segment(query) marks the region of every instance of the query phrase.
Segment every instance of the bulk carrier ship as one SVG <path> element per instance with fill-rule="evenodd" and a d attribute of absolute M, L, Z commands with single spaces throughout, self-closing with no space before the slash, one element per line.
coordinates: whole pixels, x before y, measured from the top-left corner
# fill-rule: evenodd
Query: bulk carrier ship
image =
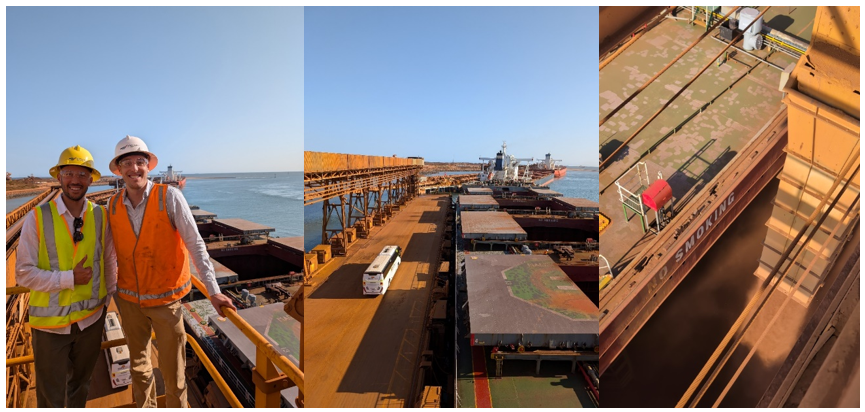
<path fill-rule="evenodd" d="M 762 284 L 742 313 L 701 372 L 666 369 L 670 375 L 686 374 L 691 386 L 665 385 L 663 392 L 677 391 L 678 406 L 707 406 L 708 394 L 717 396 L 714 406 L 795 405 L 793 387 L 806 391 L 812 378 L 799 379 L 814 341 L 826 325 L 819 320 L 830 315 L 850 286 L 851 268 L 858 265 L 858 241 L 847 243 L 858 230 L 859 7 L 781 7 L 741 8 L 690 6 L 686 7 L 602 7 L 600 49 L 600 204 L 609 221 L 600 238 L 606 279 L 600 294 L 600 373 L 612 379 L 614 406 L 636 406 L 641 393 L 639 381 L 645 374 L 633 369 L 636 361 L 626 354 L 632 341 L 685 278 L 700 275 L 691 271 L 761 190 L 776 179 L 780 180 L 765 238 L 756 241 L 751 248 L 764 251 L 752 267 Z M 743 369 L 757 349 L 786 354 L 758 378 L 754 368 Z M 743 338 L 754 343 L 750 355 L 737 354 L 739 370 L 723 369 L 723 378 L 711 385 Z M 736 387 L 737 399 L 720 404 L 744 369 L 751 383 Z M 788 301 L 806 307 L 795 321 L 780 316 Z M 757 347 L 774 324 L 769 338 L 796 343 L 763 349 Z M 748 329 L 756 321 L 764 330 Z M 739 311 L 731 306 L 716 311 Z M 686 332 L 689 324 L 675 325 Z"/>
<path fill-rule="evenodd" d="M 597 280 L 598 260 L 598 203 L 584 199 L 569 198 L 538 184 L 554 178 L 556 169 L 521 166 L 519 162 L 534 161 L 508 156 L 504 144 L 502 150 L 490 161 L 477 184 L 464 184 L 455 199 L 454 267 L 452 304 L 455 312 L 457 377 L 454 389 L 458 407 L 572 407 L 599 405 Z"/>
<path fill-rule="evenodd" d="M 553 172 L 552 177 L 556 179 L 565 177 L 567 173 L 567 167 L 563 165 L 557 165 L 557 162 L 562 162 L 559 160 L 553 159 L 551 153 L 547 153 L 544 158 L 536 163 L 529 166 L 529 168 L 533 175 L 536 179 L 548 176 L 550 171 Z M 545 183 L 539 183 L 545 185 L 550 184 L 546 181 L 542 181 Z"/>
<path fill-rule="evenodd" d="M 494 183 L 515 182 L 524 184 L 531 183 L 540 186 L 546 186 L 554 180 L 565 176 L 567 172 L 567 167 L 555 164 L 561 160 L 552 159 L 551 154 L 547 153 L 544 159 L 537 162 L 534 157 L 528 158 L 517 158 L 507 153 L 507 143 L 503 142 L 501 150 L 497 152 L 494 158 L 481 157 L 480 160 L 484 162 L 478 175 L 478 181 L 482 183 Z"/>
<path fill-rule="evenodd" d="M 160 172 L 159 176 L 153 180 L 159 183 L 168 184 L 183 189 L 186 183 L 186 177 L 181 175 L 182 171 L 175 171 L 172 165 L 169 165 L 166 171 Z"/>

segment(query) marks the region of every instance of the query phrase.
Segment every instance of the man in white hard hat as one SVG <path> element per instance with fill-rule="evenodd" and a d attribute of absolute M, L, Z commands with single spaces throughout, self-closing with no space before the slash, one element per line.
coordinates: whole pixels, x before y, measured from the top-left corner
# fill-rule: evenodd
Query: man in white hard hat
<path fill-rule="evenodd" d="M 30 289 L 29 322 L 33 330 L 32 340 L 35 365 L 37 406 L 41 408 L 85 407 L 92 374 L 99 355 L 108 297 L 115 292 L 117 263 L 105 209 L 86 200 L 86 193 L 91 183 L 99 180 L 101 175 L 95 168 L 91 154 L 79 145 L 63 150 L 57 164 L 48 171 L 60 183 L 62 194 L 54 200 L 38 206 L 25 217 L 17 249 L 16 280 L 19 285 Z"/>
<path fill-rule="evenodd" d="M 110 170 L 124 180 L 126 187 L 108 201 L 108 215 L 117 254 L 118 268 L 117 301 L 131 356 L 133 396 L 138 407 L 156 407 L 156 387 L 149 358 L 151 334 L 155 332 L 159 351 L 160 367 L 164 380 L 167 407 L 187 407 L 187 391 L 184 374 L 186 337 L 182 319 L 180 299 L 191 290 L 189 262 L 190 257 L 207 289 L 211 302 L 222 317 L 224 308 L 236 309 L 229 298 L 219 292 L 213 267 L 186 200 L 177 188 L 148 180 L 148 173 L 156 167 L 158 160 L 139 137 L 127 136 L 116 145 L 114 158 L 109 165 Z"/>

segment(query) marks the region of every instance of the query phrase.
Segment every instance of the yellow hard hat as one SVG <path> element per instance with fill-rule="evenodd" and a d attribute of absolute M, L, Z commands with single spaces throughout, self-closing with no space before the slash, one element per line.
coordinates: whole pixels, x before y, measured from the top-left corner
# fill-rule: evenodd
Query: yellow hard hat
<path fill-rule="evenodd" d="M 59 172 L 62 167 L 72 165 L 85 167 L 91 170 L 92 183 L 98 181 L 101 177 L 101 173 L 95 169 L 93 157 L 89 151 L 78 145 L 65 149 L 61 154 L 57 164 L 49 170 L 50 175 L 55 178 L 58 178 Z"/>

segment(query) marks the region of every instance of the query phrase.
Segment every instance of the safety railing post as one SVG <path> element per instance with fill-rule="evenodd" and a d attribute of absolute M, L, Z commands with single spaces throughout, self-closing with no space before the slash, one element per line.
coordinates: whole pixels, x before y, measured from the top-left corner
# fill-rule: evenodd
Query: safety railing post
<path fill-rule="evenodd" d="M 280 392 L 284 385 L 280 384 L 285 380 L 278 379 L 285 376 L 280 374 L 274 364 L 270 361 L 262 350 L 257 348 L 256 351 L 256 367 L 253 371 L 253 379 L 256 388 L 255 403 L 256 408 L 280 408 Z"/>

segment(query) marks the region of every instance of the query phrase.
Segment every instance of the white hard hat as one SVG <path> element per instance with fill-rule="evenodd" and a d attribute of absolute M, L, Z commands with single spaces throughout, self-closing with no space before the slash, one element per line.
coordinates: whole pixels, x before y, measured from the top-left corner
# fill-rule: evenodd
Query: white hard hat
<path fill-rule="evenodd" d="M 157 158 L 153 153 L 149 152 L 147 146 L 141 138 L 128 135 L 118 142 L 115 148 L 115 156 L 110 162 L 109 167 L 112 172 L 117 175 L 121 175 L 117 163 L 117 159 L 127 154 L 138 152 L 148 155 L 149 159 L 148 169 L 151 171 L 154 170 L 158 162 Z"/>

